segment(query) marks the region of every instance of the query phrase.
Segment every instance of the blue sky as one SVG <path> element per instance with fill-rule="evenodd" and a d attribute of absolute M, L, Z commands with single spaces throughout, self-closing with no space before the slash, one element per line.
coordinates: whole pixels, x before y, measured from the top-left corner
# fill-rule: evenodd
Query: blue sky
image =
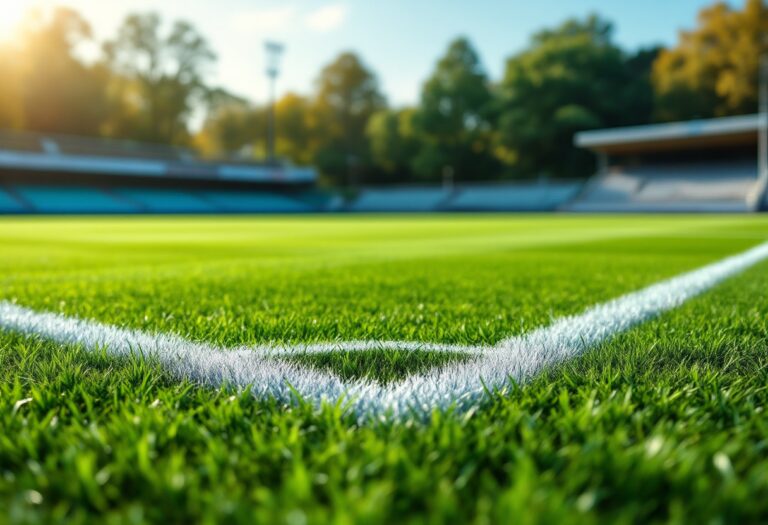
<path fill-rule="evenodd" d="M 183 18 L 192 21 L 209 40 L 220 58 L 211 78 L 228 89 L 257 101 L 265 100 L 267 90 L 264 75 L 263 40 L 274 39 L 285 43 L 286 49 L 278 91 L 308 92 L 320 68 L 342 50 L 356 50 L 378 75 L 384 91 L 391 103 L 401 105 L 416 102 L 421 85 L 450 40 L 459 35 L 468 36 L 475 45 L 489 73 L 495 78 L 501 77 L 505 58 L 523 48 L 531 34 L 541 28 L 555 25 L 566 18 L 597 12 L 615 23 L 617 40 L 627 48 L 675 42 L 678 29 L 691 27 L 700 8 L 712 4 L 713 0 L 436 0 L 151 0 L 5 0 L 13 7 L 3 6 L 7 19 L 0 24 L 0 39 L 24 9 L 34 5 L 64 4 L 79 10 L 92 24 L 98 37 L 109 37 L 125 14 L 136 11 L 157 10 L 168 19 Z M 744 0 L 732 0 L 733 5 L 742 5 Z"/>

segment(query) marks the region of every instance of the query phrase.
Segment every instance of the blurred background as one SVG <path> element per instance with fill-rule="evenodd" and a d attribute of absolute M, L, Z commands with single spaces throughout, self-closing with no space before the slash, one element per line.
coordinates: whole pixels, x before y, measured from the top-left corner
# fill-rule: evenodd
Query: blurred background
<path fill-rule="evenodd" d="M 480 1 L 370 2 L 164 1 L 159 12 L 144 0 L 75 0 L 68 2 L 12 0 L 3 2 L 0 27 L 0 213 L 173 213 L 385 211 L 756 211 L 766 206 L 768 102 L 768 7 L 764 0 L 721 2 L 687 0 L 623 3 L 605 0 Z"/>

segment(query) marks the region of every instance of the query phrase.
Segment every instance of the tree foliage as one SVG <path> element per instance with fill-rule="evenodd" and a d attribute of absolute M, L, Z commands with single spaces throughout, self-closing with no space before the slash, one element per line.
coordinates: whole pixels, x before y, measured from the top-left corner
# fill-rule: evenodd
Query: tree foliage
<path fill-rule="evenodd" d="M 99 133 L 101 126 L 107 115 L 106 88 L 107 74 L 101 67 L 85 65 L 77 56 L 80 46 L 92 39 L 91 29 L 87 22 L 74 10 L 61 7 L 48 12 L 34 11 L 22 29 L 22 38 L 19 43 L 0 50 L 0 75 L 2 79 L 0 90 L 0 123 L 8 126 L 24 128 L 42 132 L 63 132 L 95 135 Z"/>
<path fill-rule="evenodd" d="M 632 61 L 612 40 L 613 29 L 610 23 L 595 16 L 582 20 L 569 20 L 557 28 L 540 32 L 533 37 L 528 48 L 509 59 L 499 93 L 498 153 L 514 172 L 524 175 L 571 176 L 587 175 L 591 168 L 591 156 L 571 144 L 576 131 L 641 122 L 649 117 L 651 95 L 646 72 L 632 70 L 640 65 L 640 60 Z"/>
<path fill-rule="evenodd" d="M 171 143 L 185 143 L 188 138 L 187 122 L 196 105 L 206 99 L 205 75 L 207 68 L 216 58 L 206 41 L 191 24 L 183 21 L 175 22 L 168 33 L 163 34 L 162 19 L 155 13 L 129 15 L 119 29 L 117 37 L 104 45 L 106 61 L 115 75 L 113 85 L 114 100 L 117 108 L 112 114 L 108 128 L 109 134 L 141 140 Z"/>
<path fill-rule="evenodd" d="M 320 137 L 317 131 L 320 122 L 313 113 L 311 102 L 308 98 L 294 93 L 289 92 L 278 100 L 275 107 L 276 125 L 276 151 L 279 156 L 298 164 L 308 165 L 312 163 L 315 153 L 319 146 Z"/>
<path fill-rule="evenodd" d="M 654 67 L 653 78 L 658 97 L 657 117 L 662 120 L 671 120 L 751 113 L 756 111 L 759 61 L 761 54 L 768 53 L 768 8 L 763 0 L 748 0 L 741 11 L 722 1 L 700 12 L 697 29 L 681 32 L 676 47 L 662 51 Z"/>
<path fill-rule="evenodd" d="M 493 172 L 495 162 L 491 152 L 491 112 L 493 99 L 488 78 L 477 53 L 466 38 L 458 38 L 450 44 L 444 56 L 440 58 L 433 73 L 423 86 L 420 105 L 414 117 L 414 123 L 423 143 L 412 165 L 415 172 L 422 179 L 439 179 L 447 169 L 462 181 L 483 177 L 483 173 Z"/>
<path fill-rule="evenodd" d="M 225 103 L 219 102 L 210 112 L 202 128 L 195 137 L 195 143 L 204 155 L 211 157 L 234 157 L 255 158 L 263 154 L 264 147 L 262 130 L 266 129 L 266 112 L 260 108 L 254 107 L 245 101 L 233 99 Z"/>
<path fill-rule="evenodd" d="M 353 179 L 359 180 L 365 173 L 369 166 L 369 150 L 365 135 L 366 127 L 371 116 L 387 104 L 380 90 L 378 80 L 373 72 L 369 70 L 358 56 L 350 52 L 345 52 L 323 68 L 317 80 L 312 106 L 319 129 L 320 141 L 315 157 L 315 161 L 323 172 L 336 182 Z"/>
<path fill-rule="evenodd" d="M 231 95 L 219 89 L 210 102 L 210 110 L 202 128 L 195 138 L 195 143 L 204 154 L 211 157 L 265 158 L 268 107 L 252 105 L 247 101 Z M 279 157 L 297 164 L 310 165 L 317 147 L 318 136 L 310 102 L 307 98 L 293 93 L 287 93 L 275 103 L 276 123 L 276 152 Z"/>
<path fill-rule="evenodd" d="M 366 133 L 370 146 L 372 162 L 383 174 L 382 180 L 388 182 L 404 182 L 409 180 L 411 172 L 411 164 L 419 150 L 420 143 L 413 125 L 415 110 L 411 109 L 396 110 L 392 109 L 386 109 L 376 112 L 370 119 L 367 126 Z"/>
<path fill-rule="evenodd" d="M 24 113 L 22 104 L 23 90 L 21 75 L 21 60 L 16 51 L 8 47 L 0 47 L 0 92 L 0 128 L 17 129 L 24 127 Z"/>

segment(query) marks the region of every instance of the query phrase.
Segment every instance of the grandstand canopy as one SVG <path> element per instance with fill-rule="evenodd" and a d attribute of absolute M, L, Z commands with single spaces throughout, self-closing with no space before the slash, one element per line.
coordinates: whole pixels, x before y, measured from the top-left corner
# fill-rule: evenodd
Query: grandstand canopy
<path fill-rule="evenodd" d="M 757 146 L 760 115 L 745 115 L 741 116 L 701 120 L 597 130 L 578 133 L 575 138 L 576 145 L 600 153 L 612 155 L 621 154 L 637 154 L 667 151 Z"/>

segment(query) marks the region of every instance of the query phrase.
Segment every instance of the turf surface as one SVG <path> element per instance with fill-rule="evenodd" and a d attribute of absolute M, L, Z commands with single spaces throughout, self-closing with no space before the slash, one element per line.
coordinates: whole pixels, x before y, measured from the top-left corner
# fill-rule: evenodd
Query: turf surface
<path fill-rule="evenodd" d="M 0 334 L 0 514 L 15 522 L 89 522 L 96 516 L 116 522 L 408 522 L 539 522 L 758 521 L 768 518 L 763 496 L 768 488 L 768 426 L 765 422 L 768 265 L 762 264 L 684 306 L 609 342 L 464 416 L 435 413 L 431 421 L 359 426 L 338 407 L 280 406 L 237 391 L 203 389 L 168 377 L 157 365 L 136 358 L 120 360 L 13 334 Z M 0 298 L 27 306 L 224 345 L 369 339 L 484 344 L 549 323 L 552 319 L 746 249 L 768 237 L 768 221 L 759 217 L 449 217 L 408 218 L 312 217 L 277 219 L 17 219 L 0 221 Z M 313 366 L 330 368 L 347 377 L 367 376 L 385 381 L 446 363 L 446 354 L 375 352 L 293 357 Z"/>

